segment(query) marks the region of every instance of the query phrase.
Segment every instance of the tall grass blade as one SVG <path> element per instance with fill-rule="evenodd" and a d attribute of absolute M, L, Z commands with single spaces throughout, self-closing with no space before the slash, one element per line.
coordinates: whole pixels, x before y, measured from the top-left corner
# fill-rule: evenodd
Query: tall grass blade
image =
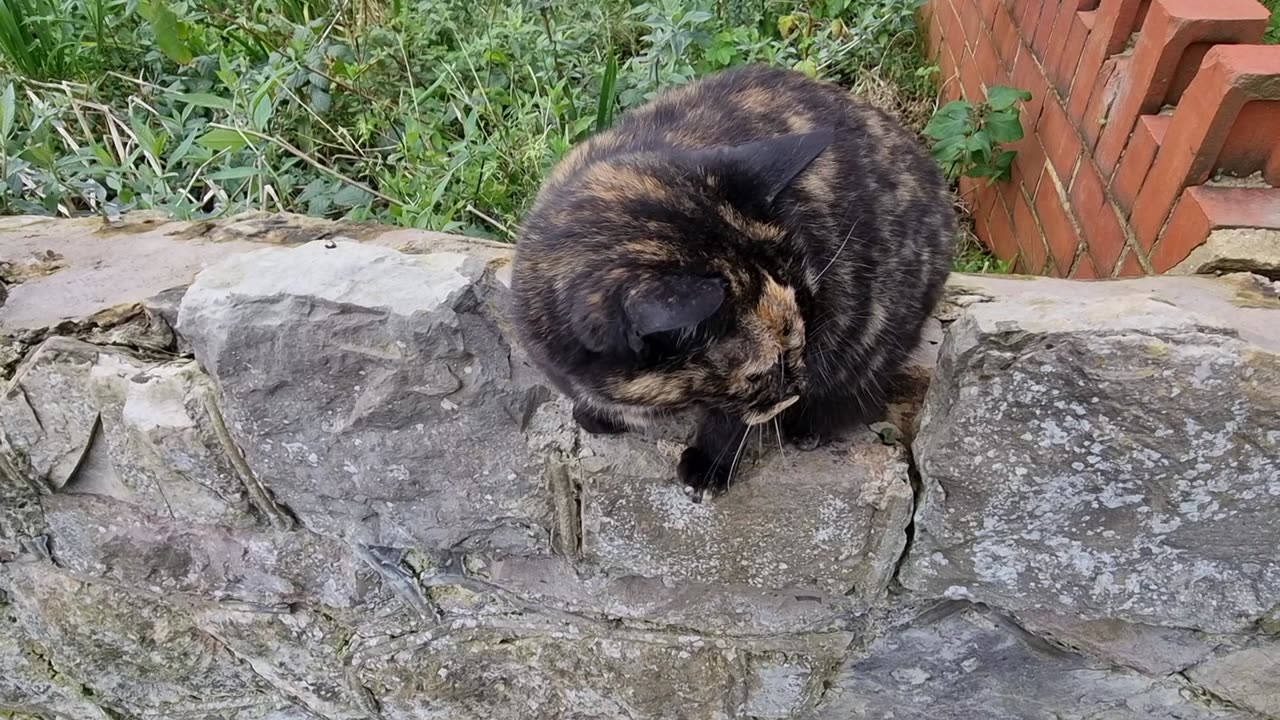
<path fill-rule="evenodd" d="M 617 99 L 617 80 L 619 68 L 616 53 L 610 50 L 604 73 L 602 78 L 595 125 L 596 132 L 600 132 L 612 125 Z"/>

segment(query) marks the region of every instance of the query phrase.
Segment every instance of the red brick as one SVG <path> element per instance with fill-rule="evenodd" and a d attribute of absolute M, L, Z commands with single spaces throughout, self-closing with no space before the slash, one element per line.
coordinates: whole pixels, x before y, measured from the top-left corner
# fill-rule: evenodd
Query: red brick
<path fill-rule="evenodd" d="M 1101 275 L 1109 277 L 1125 246 L 1126 234 L 1120 219 L 1111 203 L 1103 201 L 1102 206 L 1091 210 L 1083 208 L 1079 209 L 1082 214 L 1080 218 L 1085 235 L 1088 239 L 1087 248 L 1095 266 Z"/>
<path fill-rule="evenodd" d="M 1190 196 L 1202 209 L 1214 229 L 1231 228 L 1260 228 L 1280 231 L 1280 188 L 1250 188 L 1215 186 L 1197 186 L 1186 189 L 1183 198 Z"/>
<path fill-rule="evenodd" d="M 1000 0 L 978 0 L 977 9 L 981 20 L 989 30 L 996 14 L 997 8 L 1001 6 Z"/>
<path fill-rule="evenodd" d="M 1051 166 L 1046 166 L 1035 197 L 1035 206 L 1041 229 L 1045 237 L 1056 268 L 1064 275 L 1071 266 L 1081 243 L 1080 235 L 1066 206 L 1067 201 L 1061 182 L 1053 171 Z"/>
<path fill-rule="evenodd" d="M 1052 162 L 1060 177 L 1070 178 L 1077 160 L 1080 156 L 1083 149 L 1083 144 L 1074 126 L 1069 119 L 1057 98 L 1053 96 L 1046 101 L 1036 130 L 1048 158 Z"/>
<path fill-rule="evenodd" d="M 1070 92 L 1076 77 L 1076 71 L 1080 61 L 1084 46 L 1088 36 L 1088 30 L 1082 20 L 1080 13 L 1076 13 L 1068 21 L 1070 28 L 1058 59 L 1051 71 L 1051 78 L 1061 95 L 1065 98 L 1069 97 Z"/>
<path fill-rule="evenodd" d="M 1145 115 L 1140 118 L 1132 138 L 1111 181 L 1112 193 L 1127 217 L 1146 178 L 1164 135 L 1171 120 L 1170 116 Z"/>
<path fill-rule="evenodd" d="M 1080 126 L 1086 140 L 1086 148 L 1092 152 L 1108 121 L 1108 116 L 1122 80 L 1129 58 L 1120 56 L 1108 59 L 1104 64 L 1102 71 L 1091 92 Z"/>
<path fill-rule="evenodd" d="M 951 45 L 945 42 L 942 46 L 939 60 L 940 64 L 939 93 L 943 103 L 960 99 L 961 91 L 958 70 L 958 65 L 954 57 Z"/>
<path fill-rule="evenodd" d="M 1046 162 L 1046 156 L 1037 136 L 1030 133 L 1025 139 L 1007 147 L 1017 152 L 1011 172 L 1014 187 L 1004 192 L 1006 202 L 1013 206 L 1020 188 L 1025 189 L 1029 197 L 1034 197 Z"/>
<path fill-rule="evenodd" d="M 1164 101 L 1164 105 L 1176 105 L 1198 71 L 1208 50 L 1213 47 L 1214 43 L 1195 42 L 1187 46 L 1183 53 L 1166 92 Z"/>
<path fill-rule="evenodd" d="M 1032 53 L 1024 50 L 1018 54 L 1011 73 L 1011 77 L 1014 87 L 1031 92 L 1032 98 L 1022 105 L 1021 120 L 1024 129 L 1030 130 L 1036 126 L 1043 106 L 1050 93 L 1050 87 L 1041 67 Z"/>
<path fill-rule="evenodd" d="M 1184 53 L 1192 43 L 1251 43 L 1262 39 L 1270 13 L 1255 0 L 1215 0 L 1212 4 L 1199 0 L 1153 0 L 1119 89 L 1116 102 L 1108 116 L 1107 124 L 1095 151 L 1098 164 L 1105 174 L 1114 169 L 1133 129 L 1139 115 L 1156 113 L 1163 104 Z"/>
<path fill-rule="evenodd" d="M 1001 4 L 996 7 L 992 28 L 992 34 L 997 54 L 1001 59 L 1004 67 L 1012 69 L 1021 41 L 1008 10 Z"/>
<path fill-rule="evenodd" d="M 1099 275 L 1093 265 L 1091 258 L 1086 254 L 1079 256 L 1078 261 L 1070 274 L 1071 279 L 1084 280 L 1091 280 L 1098 279 Z"/>
<path fill-rule="evenodd" d="M 959 69 L 960 83 L 964 93 L 964 97 L 971 102 L 979 102 L 985 98 L 985 93 L 983 89 L 983 80 L 975 60 L 971 54 L 966 52 L 963 59 L 959 59 Z"/>
<path fill-rule="evenodd" d="M 952 49 L 953 56 L 958 56 L 965 46 L 964 32 L 960 16 L 956 9 L 957 5 L 963 6 L 963 0 L 937 0 L 941 3 L 937 10 L 942 30 L 942 36 L 946 45 Z"/>
<path fill-rule="evenodd" d="M 1056 69 L 1061 63 L 1061 56 L 1072 26 L 1072 21 L 1078 8 L 1079 0 L 1059 0 L 1054 3 L 1052 28 L 1045 42 L 1044 66 L 1052 81 L 1056 81 Z"/>
<path fill-rule="evenodd" d="M 1074 85 L 1068 107 L 1069 115 L 1078 123 L 1084 119 L 1092 96 L 1095 80 L 1102 71 L 1104 64 L 1109 58 L 1122 50 L 1133 30 L 1135 17 L 1141 0 L 1102 0 L 1095 13 L 1084 19 L 1090 30 L 1076 75 L 1083 80 Z"/>
<path fill-rule="evenodd" d="M 989 237 L 985 241 L 988 247 L 995 256 L 1007 262 L 1013 261 L 1018 256 L 1018 245 L 1010 213 L 1001 197 L 998 195 L 988 219 Z"/>
<path fill-rule="evenodd" d="M 966 43 L 971 52 L 975 51 L 984 35 L 982 17 L 971 0 L 956 0 L 956 7 L 959 12 Z"/>
<path fill-rule="evenodd" d="M 984 83 L 990 87 L 1000 68 L 1000 63 L 995 51 L 994 44 L 983 30 L 981 40 L 978 44 L 974 56 L 978 70 Z"/>
<path fill-rule="evenodd" d="M 1013 10 L 1015 23 L 1025 44 L 1030 45 L 1030 40 L 1033 36 L 1038 18 L 1041 10 L 1041 0 L 1019 0 L 1015 4 Z"/>
<path fill-rule="evenodd" d="M 1153 270 L 1157 273 L 1165 273 L 1186 258 L 1194 248 L 1204 243 L 1212 228 L 1203 208 L 1189 192 L 1183 194 L 1165 229 L 1150 255 L 1150 260 Z"/>
<path fill-rule="evenodd" d="M 1031 35 L 1031 46 L 1037 57 L 1044 61 L 1046 57 L 1046 52 L 1049 46 L 1049 40 L 1052 35 L 1058 13 L 1062 0 L 1043 0 L 1041 11 L 1035 25 L 1034 31 Z"/>
<path fill-rule="evenodd" d="M 1018 198 L 1013 213 L 1015 235 L 1019 249 L 1018 269 L 1025 274 L 1039 274 L 1043 272 L 1048 255 L 1047 250 L 1038 221 L 1025 194 Z"/>
<path fill-rule="evenodd" d="M 1265 171 L 1272 156 L 1280 151 L 1280 100 L 1260 100 L 1249 102 L 1244 106 L 1231 129 L 1214 168 L 1241 177 Z"/>
<path fill-rule="evenodd" d="M 1096 167 L 1090 157 L 1086 155 L 1081 161 L 1073 177 L 1069 192 L 1072 207 L 1077 218 L 1084 218 L 1088 213 L 1097 211 L 1106 200 L 1104 184 Z M 1084 239 L 1089 240 L 1087 233 Z"/>
<path fill-rule="evenodd" d="M 921 27 L 925 28 L 926 38 L 926 54 L 929 59 L 935 61 L 939 59 L 944 42 L 943 27 L 939 13 L 935 11 L 936 0 L 922 6 L 919 22 Z"/>
<path fill-rule="evenodd" d="M 1209 176 L 1226 143 L 1229 133 L 1245 104 L 1252 100 L 1280 100 L 1280 84 L 1274 81 L 1280 74 L 1280 46 L 1220 45 L 1207 54 L 1201 71 L 1188 89 L 1171 122 L 1147 178 L 1138 194 L 1130 219 L 1140 249 L 1147 252 L 1151 248 L 1183 188 L 1204 183 Z"/>
<path fill-rule="evenodd" d="M 1127 250 L 1120 266 L 1114 276 L 1120 278 L 1142 277 L 1147 274 L 1145 270 L 1140 263 L 1135 253 L 1131 250 Z"/>

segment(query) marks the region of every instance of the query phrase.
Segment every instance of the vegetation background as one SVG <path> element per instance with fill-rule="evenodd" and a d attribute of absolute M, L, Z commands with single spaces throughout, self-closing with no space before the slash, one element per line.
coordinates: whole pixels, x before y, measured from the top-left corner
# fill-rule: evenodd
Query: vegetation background
<path fill-rule="evenodd" d="M 920 0 L 271 0 L 0 0 L 0 214 L 118 215 L 132 209 L 159 209 L 181 218 L 208 217 L 255 209 L 363 219 L 509 240 L 545 172 L 570 146 L 609 124 L 616 113 L 643 102 L 661 88 L 739 63 L 758 61 L 790 67 L 844 84 L 921 132 L 933 114 L 937 68 L 925 62 L 916 15 Z M 960 269 L 1001 269 L 970 240 L 965 247 Z"/>

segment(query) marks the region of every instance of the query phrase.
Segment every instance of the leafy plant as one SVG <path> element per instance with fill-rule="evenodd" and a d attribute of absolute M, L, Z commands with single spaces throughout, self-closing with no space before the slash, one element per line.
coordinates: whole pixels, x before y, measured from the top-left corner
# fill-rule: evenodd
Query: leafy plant
<path fill-rule="evenodd" d="M 19 6 L 25 22 L 0 23 L 0 91 L 9 86 L 0 114 L 7 129 L 0 141 L 0 211 L 72 215 L 152 208 L 195 219 L 255 208 L 370 220 L 507 239 L 553 163 L 574 145 L 664 88 L 738 63 L 759 62 L 788 66 L 850 86 L 920 128 L 932 103 L 931 70 L 920 57 L 914 13 L 921 0 L 603 0 L 593 3 L 491 0 L 246 0 L 232 4 L 211 0 L 0 0 L 0 13 Z M 61 60 L 45 48 L 65 48 Z M 38 55 L 33 65 L 17 54 Z"/>
<path fill-rule="evenodd" d="M 1003 149 L 1003 144 L 1021 140 L 1024 136 L 1018 103 L 1029 101 L 1032 95 L 1028 92 L 1004 86 L 990 87 L 986 101 L 975 105 L 963 100 L 951 102 L 939 109 L 924 130 L 925 135 L 933 140 L 932 155 L 939 162 L 948 178 L 953 180 L 963 176 L 986 179 L 990 182 L 1008 179 L 1016 151 Z"/>

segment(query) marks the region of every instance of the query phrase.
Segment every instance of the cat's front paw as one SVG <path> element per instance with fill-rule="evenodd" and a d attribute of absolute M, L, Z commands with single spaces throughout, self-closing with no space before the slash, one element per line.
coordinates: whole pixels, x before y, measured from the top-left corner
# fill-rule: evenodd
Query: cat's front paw
<path fill-rule="evenodd" d="M 824 439 L 819 433 L 810 433 L 805 435 L 789 437 L 790 442 L 797 448 L 803 451 L 812 451 L 824 444 Z"/>
<path fill-rule="evenodd" d="M 732 467 L 729 463 L 717 462 L 704 451 L 696 447 L 689 447 L 684 450 L 677 468 L 677 475 L 684 488 L 686 494 L 695 502 L 700 502 L 705 498 L 712 498 L 726 491 L 732 482 Z"/>

